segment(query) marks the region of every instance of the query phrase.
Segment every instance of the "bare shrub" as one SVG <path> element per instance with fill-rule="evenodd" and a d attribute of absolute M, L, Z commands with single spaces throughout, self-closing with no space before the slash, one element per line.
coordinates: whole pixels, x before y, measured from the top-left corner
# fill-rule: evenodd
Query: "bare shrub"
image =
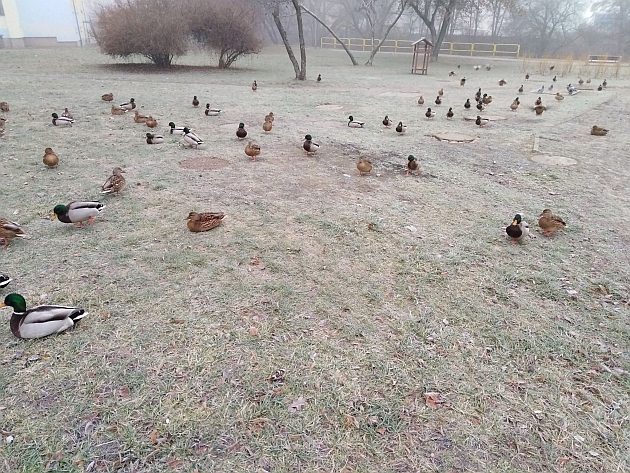
<path fill-rule="evenodd" d="M 113 57 L 128 57 L 136 54 L 144 56 L 158 66 L 170 66 L 174 57 L 186 54 L 189 43 L 189 35 L 188 22 L 180 2 L 174 2 L 167 0 L 115 0 L 112 4 L 101 7 L 96 14 L 93 33 L 102 52 Z"/>
<path fill-rule="evenodd" d="M 261 47 L 257 26 L 260 22 L 260 10 L 249 0 L 217 0 L 210 2 L 203 0 L 189 0 L 190 4 L 187 10 L 192 13 L 190 20 L 190 26 L 192 37 L 207 49 L 216 51 L 219 56 L 219 68 L 229 68 L 240 56 L 258 53 Z"/>

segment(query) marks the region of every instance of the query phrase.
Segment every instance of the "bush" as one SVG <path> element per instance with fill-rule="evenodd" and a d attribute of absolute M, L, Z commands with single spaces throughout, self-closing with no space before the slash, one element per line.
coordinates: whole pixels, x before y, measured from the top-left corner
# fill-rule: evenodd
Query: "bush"
<path fill-rule="evenodd" d="M 250 0 L 216 0 L 212 2 L 205 0 L 189 0 L 191 4 L 187 10 L 191 12 L 190 25 L 191 33 L 195 40 L 206 48 L 217 52 L 219 56 L 219 68 L 228 68 L 241 56 L 259 52 L 261 44 L 256 27 L 261 21 L 261 15 L 258 9 Z"/>
<path fill-rule="evenodd" d="M 93 33 L 102 52 L 108 55 L 116 57 L 128 57 L 136 54 L 144 56 L 158 66 L 170 66 L 174 57 L 183 55 L 187 52 L 189 41 L 189 27 L 184 8 L 181 7 L 181 2 L 165 0 L 115 0 L 113 4 L 101 7 L 96 16 Z"/>

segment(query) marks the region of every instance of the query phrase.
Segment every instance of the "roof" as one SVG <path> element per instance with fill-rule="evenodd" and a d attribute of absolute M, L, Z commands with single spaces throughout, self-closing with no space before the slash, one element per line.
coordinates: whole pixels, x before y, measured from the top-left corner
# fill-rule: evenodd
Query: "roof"
<path fill-rule="evenodd" d="M 414 46 L 422 42 L 423 43 L 427 45 L 432 47 L 433 45 L 433 43 L 425 37 L 423 37 L 418 40 L 412 43 L 412 46 Z"/>

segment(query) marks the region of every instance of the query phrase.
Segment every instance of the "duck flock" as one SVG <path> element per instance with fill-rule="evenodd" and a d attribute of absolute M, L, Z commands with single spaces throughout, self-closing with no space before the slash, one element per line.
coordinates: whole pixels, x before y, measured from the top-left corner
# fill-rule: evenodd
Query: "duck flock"
<path fill-rule="evenodd" d="M 39 338 L 67 331 L 88 314 L 83 308 L 49 305 L 38 306 L 28 309 L 23 295 L 12 293 L 6 296 L 0 306 L 14 308 L 9 327 L 17 338 Z M 50 214 L 50 219 L 80 227 L 93 223 L 104 210 L 106 205 L 98 201 L 74 201 L 67 204 L 57 204 Z M 187 228 L 192 232 L 205 232 L 218 227 L 224 220 L 225 214 L 218 212 L 190 212 L 187 218 Z M 140 114 L 134 98 L 130 98 L 127 102 L 111 106 L 111 115 L 126 115 L 132 111 L 134 122 L 144 124 L 150 129 L 155 129 L 159 124 L 153 117 Z M 180 146 L 197 149 L 204 145 L 204 140 L 188 126 L 178 126 L 173 122 L 169 122 L 168 134 L 181 136 Z M 543 235 L 550 237 L 566 227 L 565 221 L 549 209 L 544 209 L 537 220 Z M 28 238 L 24 229 L 18 224 L 0 216 L 0 244 L 6 249 L 14 238 Z M 515 243 L 523 243 L 529 235 L 529 224 L 517 213 L 505 229 L 508 239 Z M 117 166 L 101 187 L 101 193 L 118 195 L 126 186 L 123 169 Z M 70 110 L 66 108 L 61 114 L 52 113 L 52 125 L 56 127 L 72 127 L 75 121 Z M 493 98 L 478 88 L 474 98 L 476 111 L 482 112 L 493 102 Z M 307 156 L 315 155 L 321 146 L 308 133 L 304 139 L 302 147 Z M 60 159 L 51 147 L 44 149 L 43 164 L 50 168 L 58 167 Z M 381 124 L 386 128 L 394 127 L 396 134 L 405 134 L 408 127 L 401 122 L 395 123 L 386 114 Z M 255 141 L 248 141 L 243 151 L 252 160 L 256 160 L 262 150 Z M 413 155 L 408 155 L 405 175 L 412 175 L 420 173 L 418 161 Z M 368 159 L 360 158 L 356 165 L 359 175 L 370 175 L 373 165 Z M 163 135 L 147 131 L 146 136 L 147 145 L 163 144 L 165 140 Z M 262 129 L 266 134 L 273 131 L 274 115 L 271 111 L 265 117 Z M 551 84 L 531 91 L 541 93 L 552 93 L 558 77 L 554 75 Z M 546 109 L 540 96 L 531 107 L 537 115 L 541 115 Z M 223 111 L 206 103 L 204 112 L 206 116 L 219 116 Z M 351 128 L 363 128 L 365 123 L 350 115 L 346 125 Z M 238 140 L 245 140 L 249 134 L 241 122 L 235 132 Z M 609 130 L 593 125 L 591 135 L 605 136 Z M 13 281 L 8 275 L 0 274 L 0 289 L 7 286 Z M 476 126 L 483 127 L 490 121 L 478 114 L 474 119 Z M 444 99 L 444 91 L 441 87 L 436 94 L 435 105 L 441 105 Z M 429 106 L 425 113 L 426 120 L 434 120 L 438 114 Z M 566 86 L 568 95 L 576 95 L 580 90 L 571 83 Z M 113 92 L 101 95 L 102 102 L 114 102 Z M 520 98 L 516 97 L 509 107 L 515 113 L 520 105 Z M 0 102 L 0 111 L 6 114 L 11 110 L 7 102 Z M 446 120 L 452 120 L 455 115 L 452 105 L 445 114 Z M 6 118 L 0 116 L 0 138 L 4 133 Z M 462 106 L 469 111 L 473 106 L 469 97 Z M 200 107 L 199 97 L 193 96 L 192 107 Z M 597 88 L 598 92 L 605 89 L 609 84 L 604 80 Z M 260 86 L 254 80 L 250 87 L 255 93 Z M 554 96 L 559 102 L 565 98 L 559 91 Z M 420 96 L 417 102 L 421 107 L 425 104 L 424 96 Z M 501 78 L 498 85 L 504 87 L 508 83 Z M 459 82 L 462 87 L 466 84 L 466 78 L 462 77 Z M 517 89 L 519 94 L 524 92 L 524 84 Z M 579 77 L 578 83 L 581 87 L 585 81 Z M 529 73 L 524 76 L 526 81 L 530 79 Z M 450 71 L 449 76 L 455 76 L 456 72 Z M 322 82 L 319 74 L 316 82 Z M 474 66 L 475 71 L 482 66 Z"/>

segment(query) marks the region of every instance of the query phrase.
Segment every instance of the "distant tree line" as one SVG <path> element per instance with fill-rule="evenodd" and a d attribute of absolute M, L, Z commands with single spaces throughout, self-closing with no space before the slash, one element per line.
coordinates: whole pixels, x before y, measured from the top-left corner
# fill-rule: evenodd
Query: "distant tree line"
<path fill-rule="evenodd" d="M 258 29 L 260 11 L 255 4 L 248 0 L 114 0 L 112 3 L 102 6 L 97 10 L 93 24 L 93 33 L 100 48 L 107 55 L 125 58 L 136 55 L 143 56 L 158 66 L 165 67 L 171 65 L 174 58 L 185 54 L 195 43 L 218 55 L 218 68 L 228 68 L 241 56 L 259 52 L 261 45 L 261 41 Z"/>

